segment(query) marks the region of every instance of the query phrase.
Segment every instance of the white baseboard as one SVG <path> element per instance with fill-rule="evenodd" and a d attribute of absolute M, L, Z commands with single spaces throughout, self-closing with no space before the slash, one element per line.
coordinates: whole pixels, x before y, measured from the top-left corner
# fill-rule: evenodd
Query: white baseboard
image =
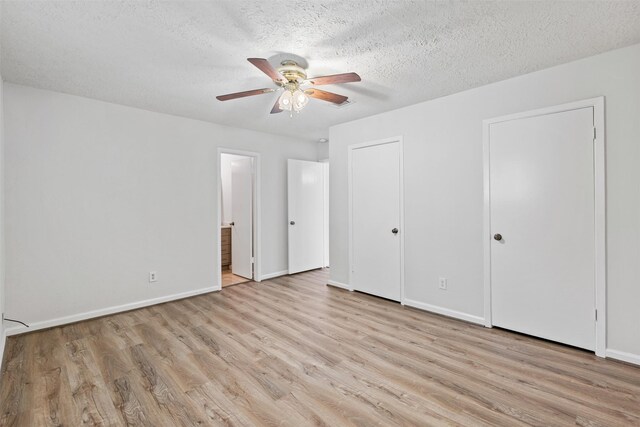
<path fill-rule="evenodd" d="M 354 289 L 351 289 L 349 285 L 339 282 L 331 280 L 328 280 L 327 284 L 334 287 L 340 288 L 351 291 Z"/>
<path fill-rule="evenodd" d="M 403 303 L 405 305 L 427 311 L 470 322 L 476 324 L 484 325 L 484 318 L 479 316 L 472 315 L 465 313 L 441 307 L 429 304 L 414 300 L 405 299 Z"/>
<path fill-rule="evenodd" d="M 640 355 L 626 352 L 618 351 L 619 350 L 606 349 L 605 355 L 607 358 L 611 358 L 638 365 L 640 365 Z"/>
<path fill-rule="evenodd" d="M 203 288 L 191 291 L 130 303 L 91 311 L 33 323 L 28 328 L 24 326 L 14 326 L 5 330 L 6 335 L 10 336 L 34 331 L 63 325 L 89 319 L 145 307 L 198 295 L 214 292 L 220 290 L 220 286 L 217 287 Z"/>
<path fill-rule="evenodd" d="M 282 270 L 284 271 L 280 271 L 272 273 L 262 275 L 261 280 L 266 280 L 278 277 L 283 276 L 288 274 L 288 270 Z"/>

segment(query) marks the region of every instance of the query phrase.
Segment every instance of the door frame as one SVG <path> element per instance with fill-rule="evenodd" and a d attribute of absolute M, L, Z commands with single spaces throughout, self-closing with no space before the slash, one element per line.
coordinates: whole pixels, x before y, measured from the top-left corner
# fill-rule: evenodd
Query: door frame
<path fill-rule="evenodd" d="M 216 289 L 221 290 L 222 286 L 221 257 L 221 231 L 222 209 L 221 198 L 222 194 L 221 165 L 221 154 L 230 154 L 250 157 L 254 159 L 253 170 L 253 199 L 252 203 L 253 217 L 253 252 L 254 256 L 253 275 L 253 281 L 258 282 L 262 281 L 261 250 L 260 240 L 261 232 L 261 214 L 260 203 L 261 197 L 260 172 L 261 168 L 260 153 L 234 149 L 219 147 L 217 151 L 217 213 L 216 217 L 217 235 L 217 275 L 218 283 Z"/>
<path fill-rule="evenodd" d="M 348 216 L 348 286 L 350 291 L 354 291 L 352 279 L 353 259 L 353 191 L 352 174 L 353 170 L 352 166 L 354 150 L 368 147 L 393 143 L 398 143 L 399 151 L 399 173 L 400 177 L 399 181 L 399 212 L 400 258 L 400 284 L 401 296 L 399 301 L 403 306 L 405 303 L 405 260 L 404 255 L 405 249 L 404 228 L 404 170 L 403 161 L 404 153 L 402 136 L 398 136 L 388 138 L 358 143 L 348 145 Z"/>
<path fill-rule="evenodd" d="M 595 305 L 594 309 L 595 327 L 595 354 L 600 357 L 605 357 L 606 347 L 606 306 L 607 275 L 606 270 L 606 198 L 605 131 L 605 103 L 604 96 L 598 97 L 489 119 L 483 121 L 483 170 L 484 204 L 483 244 L 484 254 L 484 314 L 486 327 L 492 327 L 491 287 L 491 215 L 490 180 L 490 125 L 498 123 L 519 119 L 539 116 L 592 107 L 594 116 L 594 198 L 595 274 Z"/>

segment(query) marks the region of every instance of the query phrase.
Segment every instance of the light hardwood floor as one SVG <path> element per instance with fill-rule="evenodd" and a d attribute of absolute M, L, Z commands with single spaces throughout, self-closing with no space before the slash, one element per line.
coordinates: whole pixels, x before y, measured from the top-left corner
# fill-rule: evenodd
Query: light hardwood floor
<path fill-rule="evenodd" d="M 221 276 L 222 280 L 221 287 L 223 288 L 234 285 L 249 282 L 250 280 L 246 278 L 234 274 L 229 270 L 223 270 Z"/>
<path fill-rule="evenodd" d="M 591 353 L 496 329 L 488 329 L 409 308 L 381 299 L 325 286 L 326 273 L 319 271 L 238 286 L 210 294 L 15 337 L 8 340 L 0 388 L 1 426 L 81 425 L 85 424 L 166 426 L 179 425 L 358 426 L 427 425 L 545 425 L 619 426 L 640 424 L 640 367 L 597 358 Z"/>

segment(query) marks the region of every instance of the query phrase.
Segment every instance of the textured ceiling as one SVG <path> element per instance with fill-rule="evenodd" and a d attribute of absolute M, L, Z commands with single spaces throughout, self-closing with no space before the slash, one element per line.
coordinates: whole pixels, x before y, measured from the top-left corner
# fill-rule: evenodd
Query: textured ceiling
<path fill-rule="evenodd" d="M 199 2 L 119 1 L 94 2 L 48 1 L 2 1 L 1 57 L 2 75 L 6 81 L 249 129 L 314 139 L 328 136 L 328 126 L 460 91 L 631 44 L 640 42 L 640 1 L 464 1 L 398 1 L 380 0 L 298 1 L 233 1 Z M 292 54 L 307 59 L 310 76 L 352 71 L 360 73 L 363 82 L 322 87 L 349 96 L 354 103 L 341 109 L 313 99 L 304 111 L 290 120 L 287 114 L 269 115 L 275 93 L 225 102 L 215 100 L 215 95 L 270 86 L 270 80 L 245 60 L 249 57 L 269 57 L 274 64 Z"/>

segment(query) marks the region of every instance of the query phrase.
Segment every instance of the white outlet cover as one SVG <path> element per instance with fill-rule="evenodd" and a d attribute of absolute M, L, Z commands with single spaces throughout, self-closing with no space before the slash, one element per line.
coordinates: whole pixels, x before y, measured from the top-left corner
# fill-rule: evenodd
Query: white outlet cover
<path fill-rule="evenodd" d="M 446 290 L 447 288 L 447 279 L 445 278 L 439 278 L 439 289 Z"/>
<path fill-rule="evenodd" d="M 158 281 L 157 280 L 157 273 L 154 271 L 150 272 L 149 273 L 149 281 L 150 283 Z"/>

